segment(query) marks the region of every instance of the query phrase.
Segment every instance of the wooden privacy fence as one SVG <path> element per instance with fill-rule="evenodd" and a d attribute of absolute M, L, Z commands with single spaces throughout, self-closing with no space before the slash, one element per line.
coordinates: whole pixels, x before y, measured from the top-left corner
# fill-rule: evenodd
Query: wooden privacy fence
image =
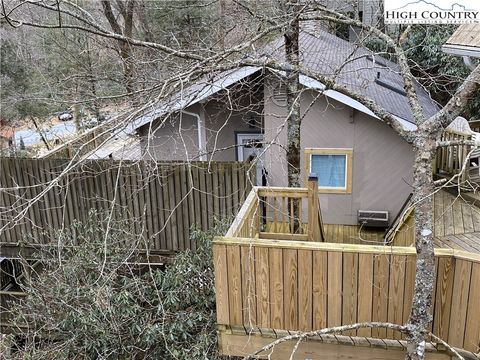
<path fill-rule="evenodd" d="M 20 244 L 34 245 L 56 243 L 54 231 L 69 226 L 76 220 L 83 222 L 87 219 L 90 210 L 95 209 L 104 219 L 110 217 L 112 225 L 123 226 L 147 244 L 150 250 L 169 251 L 195 249 L 196 243 L 190 240 L 189 231 L 192 226 L 205 230 L 212 228 L 215 218 L 233 217 L 250 191 L 254 180 L 250 175 L 250 163 L 228 162 L 155 163 L 143 161 L 135 162 L 104 160 L 87 161 L 67 171 L 71 165 L 68 159 L 36 159 L 0 158 L 0 242 L 5 249 Z"/>
<path fill-rule="evenodd" d="M 414 248 L 361 245 L 346 245 L 326 243 L 242 238 L 217 238 L 213 245 L 218 324 L 233 328 L 260 329 L 267 332 L 276 329 L 299 331 L 308 331 L 334 326 L 373 321 L 405 324 L 410 312 L 414 286 L 416 257 Z M 436 253 L 436 278 L 432 309 L 433 321 L 431 331 L 451 345 L 478 353 L 480 344 L 480 256 L 450 249 L 438 249 Z M 350 331 L 344 335 L 390 339 L 402 339 L 402 334 L 381 328 Z"/>

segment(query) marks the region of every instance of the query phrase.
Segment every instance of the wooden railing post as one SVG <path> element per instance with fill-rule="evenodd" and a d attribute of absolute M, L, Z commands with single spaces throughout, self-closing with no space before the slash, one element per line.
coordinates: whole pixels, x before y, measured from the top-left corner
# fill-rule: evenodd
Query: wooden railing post
<path fill-rule="evenodd" d="M 307 185 L 308 191 L 308 233 L 310 241 L 320 241 L 320 233 L 319 212 L 318 189 L 318 178 L 316 174 L 312 173 L 309 176 Z"/>

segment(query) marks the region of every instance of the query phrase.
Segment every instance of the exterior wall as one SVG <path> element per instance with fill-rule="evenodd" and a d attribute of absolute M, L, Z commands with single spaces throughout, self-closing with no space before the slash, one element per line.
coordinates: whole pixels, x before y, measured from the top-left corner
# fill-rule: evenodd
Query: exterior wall
<path fill-rule="evenodd" d="M 325 223 L 338 224 L 357 224 L 357 210 L 389 210 L 391 221 L 397 215 L 411 191 L 413 159 L 413 152 L 410 145 L 404 141 L 391 129 L 377 119 L 353 110 L 347 106 L 322 96 L 315 99 L 316 93 L 310 90 L 305 90 L 301 99 L 301 109 L 309 108 L 303 120 L 301 130 L 301 139 L 302 155 L 301 159 L 302 179 L 305 179 L 304 148 L 308 147 L 321 148 L 353 148 L 353 185 L 351 194 L 321 194 L 320 198 L 323 219 Z M 272 143 L 265 155 L 268 183 L 272 186 L 287 186 L 286 139 L 286 125 L 283 126 L 286 109 L 273 104 L 271 97 L 272 86 L 266 86 L 265 97 L 265 140 Z"/>
<path fill-rule="evenodd" d="M 261 98 L 262 94 L 259 94 L 258 98 L 254 99 L 255 103 L 259 103 L 254 108 L 246 101 L 252 101 L 243 96 L 236 105 L 234 109 L 229 110 L 225 109 L 226 102 L 219 100 L 210 101 L 205 108 L 207 148 L 212 159 L 216 161 L 233 161 L 237 160 L 236 138 L 236 133 L 239 132 L 247 133 L 252 132 L 261 132 L 262 122 L 262 103 Z M 253 118 L 256 126 L 252 127 L 249 123 L 253 116 Z"/>
<path fill-rule="evenodd" d="M 166 119 L 158 119 L 140 128 L 138 131 L 141 141 L 142 152 L 144 159 L 167 160 L 173 160 L 184 161 L 188 159 L 194 159 L 198 154 L 197 119 L 191 115 L 183 114 L 175 114 Z"/>
<path fill-rule="evenodd" d="M 219 97 L 211 100 L 204 104 L 195 104 L 187 108 L 187 111 L 203 115 L 205 124 L 206 148 L 208 152 L 208 158 L 217 161 L 237 161 L 236 146 L 236 132 L 261 132 L 263 116 L 262 112 L 263 88 L 258 87 L 250 92 L 241 91 L 231 94 L 231 98 Z M 158 160 L 198 160 L 198 126 L 196 117 L 183 113 L 173 115 L 161 125 L 161 120 L 157 120 L 140 128 L 138 132 L 141 139 L 143 158 L 152 158 Z"/>

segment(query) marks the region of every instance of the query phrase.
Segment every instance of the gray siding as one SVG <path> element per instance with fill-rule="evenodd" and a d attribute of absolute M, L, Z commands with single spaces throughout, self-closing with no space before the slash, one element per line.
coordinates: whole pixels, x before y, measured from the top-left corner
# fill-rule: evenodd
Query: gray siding
<path fill-rule="evenodd" d="M 140 128 L 138 131 L 141 141 L 142 152 L 144 159 L 167 160 L 173 160 L 184 161 L 188 159 L 193 160 L 198 154 L 197 119 L 191 115 L 181 114 L 183 115 L 176 114 L 164 119 L 159 119 Z"/>
<path fill-rule="evenodd" d="M 257 89 L 253 94 L 243 91 L 231 94 L 230 98 L 223 97 L 211 100 L 204 104 L 195 104 L 187 108 L 187 111 L 199 114 L 203 111 L 205 118 L 205 125 L 206 147 L 209 153 L 208 158 L 217 161 L 236 161 L 236 132 L 260 132 L 262 127 L 263 89 Z M 141 139 L 144 158 L 152 158 L 158 160 L 198 160 L 198 130 L 197 118 L 191 115 L 183 114 L 176 114 L 163 121 L 157 120 L 140 128 L 138 132 Z M 256 126 L 252 126 L 252 117 Z"/>
<path fill-rule="evenodd" d="M 303 149 L 307 147 L 324 148 L 353 148 L 353 185 L 351 194 L 321 194 L 321 207 L 325 223 L 340 224 L 357 224 L 357 210 L 389 210 L 391 218 L 396 216 L 411 191 L 413 156 L 411 146 L 400 138 L 395 132 L 377 119 L 356 111 L 344 105 L 321 96 L 315 100 L 316 93 L 306 89 L 301 99 L 301 109 L 309 109 L 303 120 L 301 129 L 302 165 L 302 180 L 305 176 L 304 170 L 305 166 Z M 274 143 L 266 152 L 266 163 L 269 184 L 273 186 L 287 186 L 287 166 L 285 156 L 286 130 L 281 128 L 284 121 L 285 108 L 280 107 L 271 102 L 269 87 L 266 87 L 265 97 L 265 141 Z M 275 141 L 277 134 L 280 129 L 280 133 Z"/>

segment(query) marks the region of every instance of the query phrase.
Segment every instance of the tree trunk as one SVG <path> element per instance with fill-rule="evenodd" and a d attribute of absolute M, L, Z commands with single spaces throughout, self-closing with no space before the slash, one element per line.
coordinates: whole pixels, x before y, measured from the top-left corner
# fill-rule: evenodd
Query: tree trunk
<path fill-rule="evenodd" d="M 122 16 L 124 19 L 124 27 L 123 31 L 113 12 L 112 7 L 109 0 L 103 0 L 102 5 L 104 14 L 108 21 L 112 29 L 115 33 L 123 35 L 126 37 L 131 38 L 133 33 L 133 16 L 135 1 L 130 0 L 124 5 L 122 5 L 121 12 Z M 127 41 L 118 40 L 119 54 L 122 60 L 125 85 L 125 87 L 128 93 L 132 93 L 135 89 L 134 82 L 134 63 L 132 55 L 132 50 L 130 45 Z"/>
<path fill-rule="evenodd" d="M 300 151 L 301 147 L 300 130 L 301 121 L 300 116 L 299 87 L 299 72 L 295 70 L 288 70 L 286 73 L 286 80 L 287 118 L 287 152 L 288 174 L 288 187 L 300 187 Z M 287 27 L 284 35 L 286 59 L 287 63 L 294 66 L 298 66 L 299 62 L 299 25 L 298 14 L 296 14 L 296 4 L 290 2 L 287 6 L 287 16 L 291 16 L 291 22 Z"/>
<path fill-rule="evenodd" d="M 425 338 L 428 332 L 428 327 L 432 319 L 430 312 L 435 278 L 435 266 L 433 233 L 434 215 L 434 199 L 433 160 L 435 156 L 436 144 L 436 136 L 432 135 L 431 131 L 425 130 L 420 127 L 418 136 L 414 144 L 415 154 L 413 193 L 413 202 L 415 206 L 414 222 L 415 226 L 415 244 L 417 256 L 415 286 L 413 301 L 409 320 L 410 334 L 408 341 L 408 352 L 405 359 L 412 360 L 424 359 L 425 351 Z"/>

